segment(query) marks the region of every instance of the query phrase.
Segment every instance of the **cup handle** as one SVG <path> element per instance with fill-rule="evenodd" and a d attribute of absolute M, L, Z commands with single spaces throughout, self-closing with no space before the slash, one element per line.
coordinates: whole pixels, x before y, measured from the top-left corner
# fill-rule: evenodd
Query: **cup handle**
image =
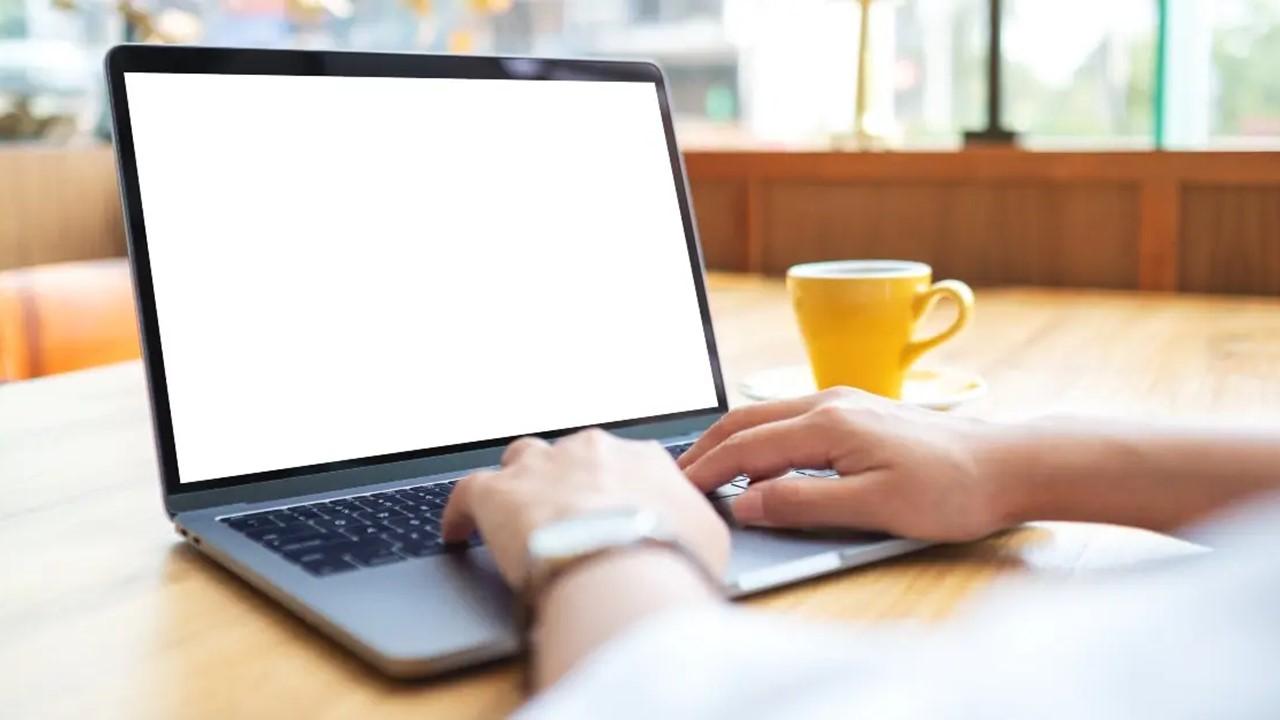
<path fill-rule="evenodd" d="M 974 308 L 974 295 L 970 287 L 960 280 L 947 279 L 935 283 L 926 291 L 918 296 L 914 301 L 913 310 L 916 321 L 920 321 L 943 296 L 951 297 L 957 304 L 957 316 L 954 322 L 945 330 L 929 338 L 909 343 L 903 352 L 902 359 L 903 367 L 910 367 L 921 355 L 955 336 L 971 321 Z"/>

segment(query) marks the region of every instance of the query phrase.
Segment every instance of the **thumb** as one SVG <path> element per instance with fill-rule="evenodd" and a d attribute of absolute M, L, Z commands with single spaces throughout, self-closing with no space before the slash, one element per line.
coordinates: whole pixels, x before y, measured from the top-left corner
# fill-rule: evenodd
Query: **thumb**
<path fill-rule="evenodd" d="M 772 480 L 754 483 L 733 502 L 732 509 L 735 519 L 743 525 L 798 528 L 810 527 L 883 530 L 882 510 L 874 500 L 872 479 L 866 476 L 827 478 L 814 478 L 791 475 Z"/>

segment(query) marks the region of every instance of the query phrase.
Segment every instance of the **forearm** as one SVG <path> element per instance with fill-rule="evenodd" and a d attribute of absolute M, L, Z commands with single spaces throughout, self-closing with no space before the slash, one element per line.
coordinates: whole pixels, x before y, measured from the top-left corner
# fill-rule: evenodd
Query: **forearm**
<path fill-rule="evenodd" d="M 536 687 L 541 688 L 554 683 L 581 659 L 605 642 L 639 620 L 659 611 L 683 606 L 720 602 L 721 598 L 689 561 L 673 551 L 660 548 L 638 548 L 619 552 L 589 562 L 570 571 L 547 589 L 540 603 L 532 637 Z"/>
<path fill-rule="evenodd" d="M 1139 425 L 1116 421 L 1039 420 L 1012 430 L 989 451 L 993 466 L 1002 478 L 1002 492 L 1008 500 L 1007 518 L 1011 523 L 1032 520 L 1073 520 L 1105 522 L 1165 530 L 1180 527 L 1252 495 L 1280 488 L 1280 432 L 1257 430 L 1232 431 Z"/>

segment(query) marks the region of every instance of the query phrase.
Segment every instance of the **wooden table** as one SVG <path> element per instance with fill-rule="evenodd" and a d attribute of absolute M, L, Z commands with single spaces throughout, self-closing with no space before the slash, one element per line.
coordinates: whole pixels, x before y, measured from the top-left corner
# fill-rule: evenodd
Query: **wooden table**
<path fill-rule="evenodd" d="M 506 663 L 433 681 L 405 683 L 380 678 L 257 593 L 178 542 L 162 516 L 141 368 L 132 363 L 0 387 L 0 675 L 0 716 L 19 718 L 71 715 L 86 717 L 272 716 L 287 717 L 491 717 L 508 711 L 519 701 L 514 664 Z M 1154 418 L 1183 417 L 1242 423 L 1280 423 L 1280 300 L 1166 296 L 1097 292 L 1005 289 L 981 291 L 973 329 L 924 361 L 979 370 L 991 382 L 990 395 L 961 411 L 1002 418 L 1058 412 L 1081 412 Z M 1018 529 L 979 543 L 935 549 L 784 590 L 751 601 L 762 609 L 843 621 L 941 617 L 998 576 L 1031 573 L 1075 573 L 1188 551 L 1184 542 L 1127 528 L 1046 522 Z M 730 386 L 753 370 L 804 359 L 780 283 L 746 276 L 717 276 L 712 281 L 714 313 Z"/>

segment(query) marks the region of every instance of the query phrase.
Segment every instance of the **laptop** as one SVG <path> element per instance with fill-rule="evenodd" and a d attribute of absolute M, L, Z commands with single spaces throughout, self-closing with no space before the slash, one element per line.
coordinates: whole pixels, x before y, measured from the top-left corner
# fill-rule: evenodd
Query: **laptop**
<path fill-rule="evenodd" d="M 425 676 L 513 655 L 518 649 L 511 599 L 479 539 L 462 548 L 442 545 L 437 524 L 454 482 L 479 468 L 494 466 L 508 441 L 529 434 L 551 439 L 593 425 L 629 438 L 658 439 L 676 457 L 728 408 L 708 306 L 701 257 L 662 71 L 645 62 L 135 46 L 120 46 L 106 57 L 115 140 L 165 509 L 180 537 L 388 675 Z M 913 550 L 923 543 L 879 535 L 791 533 L 735 528 L 727 585 L 738 597 Z M 736 480 L 709 496 L 723 512 L 746 481 Z"/>

